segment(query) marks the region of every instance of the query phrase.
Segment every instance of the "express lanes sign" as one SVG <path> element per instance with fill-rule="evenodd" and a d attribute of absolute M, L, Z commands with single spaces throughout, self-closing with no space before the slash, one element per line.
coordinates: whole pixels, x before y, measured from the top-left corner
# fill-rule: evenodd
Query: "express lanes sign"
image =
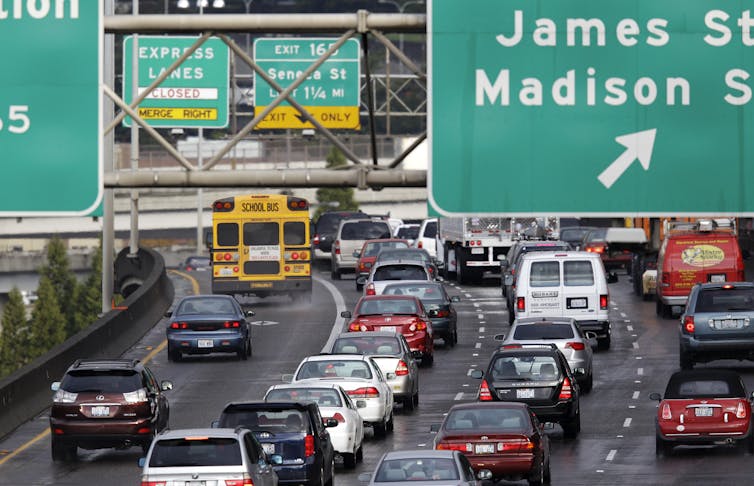
<path fill-rule="evenodd" d="M 428 181 L 431 207 L 440 214 L 494 213 L 499 214 L 623 215 L 628 214 L 754 214 L 754 193 L 745 189 L 754 174 L 754 151 L 746 130 L 753 122 L 751 108 L 754 65 L 754 18 L 739 2 L 628 0 L 534 0 L 513 2 L 446 0 L 431 2 L 429 9 L 431 163 Z"/>

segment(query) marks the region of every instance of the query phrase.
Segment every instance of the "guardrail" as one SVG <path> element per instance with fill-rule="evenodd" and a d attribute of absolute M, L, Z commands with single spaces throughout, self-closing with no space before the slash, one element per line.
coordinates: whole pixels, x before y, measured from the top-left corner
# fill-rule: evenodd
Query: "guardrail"
<path fill-rule="evenodd" d="M 118 256 L 115 263 L 116 273 L 119 282 L 130 281 L 129 275 L 139 276 L 141 283 L 116 310 L 109 311 L 90 326 L 0 381 L 0 437 L 7 435 L 23 423 L 33 418 L 50 406 L 52 394 L 50 387 L 52 382 L 59 380 L 73 361 L 80 358 L 116 357 L 132 346 L 161 319 L 164 313 L 173 302 L 174 290 L 161 255 L 153 250 L 141 248 L 135 258 L 128 257 L 126 248 Z"/>

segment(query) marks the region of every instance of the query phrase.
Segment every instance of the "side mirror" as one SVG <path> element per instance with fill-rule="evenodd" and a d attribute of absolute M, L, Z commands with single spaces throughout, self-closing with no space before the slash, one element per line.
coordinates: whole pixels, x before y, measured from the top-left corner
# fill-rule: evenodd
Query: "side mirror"
<path fill-rule="evenodd" d="M 482 379 L 484 375 L 484 372 L 480 370 L 476 369 L 477 370 L 473 370 L 469 376 L 472 378 L 478 379 Z"/>
<path fill-rule="evenodd" d="M 461 301 L 460 297 L 456 295 L 451 297 L 451 302 L 459 302 Z"/>
<path fill-rule="evenodd" d="M 367 277 L 363 276 L 359 276 L 356 280 L 356 283 L 360 285 L 365 285 L 367 281 Z"/>
<path fill-rule="evenodd" d="M 359 408 L 366 408 L 367 404 L 364 400 L 357 400 L 356 403 L 356 407 Z"/>
<path fill-rule="evenodd" d="M 279 465 L 283 464 L 283 457 L 279 454 L 273 454 L 269 456 L 268 455 L 268 459 L 271 464 L 275 465 Z"/>
<path fill-rule="evenodd" d="M 53 392 L 57 392 L 60 388 L 60 382 L 53 382 L 51 385 L 51 389 Z"/>
<path fill-rule="evenodd" d="M 294 375 L 292 374 L 283 374 L 281 377 L 281 381 L 286 382 L 284 383 L 289 383 L 293 382 Z"/>
<path fill-rule="evenodd" d="M 608 274 L 607 278 L 607 282 L 608 284 L 617 283 L 618 281 L 618 277 L 617 273 L 613 272 L 612 272 Z"/>
<path fill-rule="evenodd" d="M 353 316 L 352 315 L 350 311 L 342 311 L 340 314 L 341 317 L 349 319 Z"/>
<path fill-rule="evenodd" d="M 138 460 L 138 466 L 141 468 L 143 468 L 146 463 L 146 457 L 140 457 Z"/>
<path fill-rule="evenodd" d="M 161 391 L 173 390 L 173 384 L 171 381 L 165 380 L 160 383 L 160 387 Z"/>
<path fill-rule="evenodd" d="M 504 285 L 507 286 L 512 286 L 514 282 L 513 280 L 514 280 L 512 275 L 505 275 L 504 280 Z"/>
<path fill-rule="evenodd" d="M 324 422 L 324 426 L 328 428 L 335 427 L 339 426 L 338 425 L 338 421 L 334 418 L 327 418 Z"/>
<path fill-rule="evenodd" d="M 361 253 L 360 250 L 354 250 L 353 254 L 351 255 L 356 258 L 360 258 Z"/>
<path fill-rule="evenodd" d="M 487 469 L 481 469 L 483 470 L 479 470 L 477 474 L 477 478 L 484 481 L 489 480 L 491 480 L 493 476 L 491 471 Z"/>
<path fill-rule="evenodd" d="M 219 420 L 214 420 L 216 421 L 212 421 L 211 426 L 211 428 L 220 428 L 220 424 Z"/>
<path fill-rule="evenodd" d="M 505 339 L 505 334 L 496 334 L 493 339 L 497 341 L 504 341 Z"/>
<path fill-rule="evenodd" d="M 654 392 L 649 395 L 649 399 L 652 400 L 658 401 L 658 402 L 662 400 L 662 396 L 658 393 Z M 754 392 L 753 395 L 754 397 Z"/>
<path fill-rule="evenodd" d="M 255 316 L 255 312 L 252 310 L 248 310 L 244 312 L 247 317 L 251 317 Z"/>
<path fill-rule="evenodd" d="M 164 313 L 164 317 L 171 317 L 172 315 L 172 310 L 169 310 Z"/>
<path fill-rule="evenodd" d="M 431 424 L 430 428 L 430 432 L 435 433 L 439 432 L 441 424 L 437 423 L 433 423 L 435 424 Z"/>

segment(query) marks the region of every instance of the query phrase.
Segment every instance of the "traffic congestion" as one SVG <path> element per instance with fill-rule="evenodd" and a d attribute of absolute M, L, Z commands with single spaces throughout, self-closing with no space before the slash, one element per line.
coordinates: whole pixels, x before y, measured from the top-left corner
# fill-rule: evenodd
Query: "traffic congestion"
<path fill-rule="evenodd" d="M 635 287 L 634 276 L 643 268 L 641 280 L 669 281 L 667 258 L 645 251 L 606 271 L 602 256 L 609 257 L 610 241 L 601 252 L 561 247 L 559 220 L 511 221 L 511 244 L 497 260 L 501 274 L 485 270 L 474 283 L 460 284 L 458 262 L 454 275 L 444 254 L 443 218 L 420 223 L 435 233 L 432 246 L 419 235 L 407 249 L 380 233 L 357 244 L 352 266 L 332 276 L 332 262 L 321 249 L 313 261 L 311 306 L 298 295 L 236 296 L 211 295 L 213 267 L 172 270 L 176 303 L 138 345 L 117 358 L 76 361 L 51 391 L 51 410 L 4 439 L 0 446 L 11 453 L 0 460 L 5 485 L 31 478 L 34 484 L 99 484 L 106 471 L 114 484 L 294 484 L 377 484 L 428 481 L 432 484 L 604 484 L 701 482 L 714 475 L 733 481 L 751 473 L 752 432 L 751 393 L 754 377 L 746 360 L 745 344 L 754 291 L 749 283 L 732 283 L 726 273 L 744 271 L 737 258 L 723 259 L 713 248 L 733 230 L 721 223 L 687 222 L 667 236 L 687 235 L 695 244 L 683 247 L 685 261 L 719 259 L 702 271 L 727 278 L 690 286 L 689 305 L 672 309 L 670 320 Z M 373 247 L 368 241 L 389 241 L 384 251 L 398 253 L 379 265 L 379 252 L 366 277 L 359 275 L 359 252 Z M 346 215 L 341 221 L 385 221 L 382 216 Z M 138 416 L 141 425 L 124 433 L 121 421 Z M 505 293 L 513 293 L 513 323 Z M 609 320 L 607 345 L 599 326 Z M 505 268 L 516 276 L 506 289 Z M 384 281 L 374 275 L 386 266 Z M 413 253 L 430 255 L 429 263 Z M 365 277 L 360 291 L 353 283 Z"/>

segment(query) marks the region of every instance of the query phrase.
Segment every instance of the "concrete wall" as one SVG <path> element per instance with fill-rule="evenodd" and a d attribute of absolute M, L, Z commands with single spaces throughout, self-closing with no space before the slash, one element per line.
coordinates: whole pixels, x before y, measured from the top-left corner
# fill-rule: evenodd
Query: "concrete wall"
<path fill-rule="evenodd" d="M 33 418 L 51 405 L 52 393 L 50 389 L 51 383 L 60 379 L 69 365 L 78 358 L 105 358 L 118 357 L 126 350 L 138 342 L 141 337 L 159 321 L 173 300 L 174 290 L 165 268 L 161 255 L 149 249 L 140 249 L 138 257 L 124 262 L 126 251 L 121 252 L 116 261 L 116 274 L 119 281 L 125 280 L 130 267 L 134 268 L 133 272 L 146 275 L 141 286 L 121 304 L 127 309 L 110 311 L 87 328 L 32 362 L 0 381 L 0 437 L 5 436 L 23 423 Z"/>

